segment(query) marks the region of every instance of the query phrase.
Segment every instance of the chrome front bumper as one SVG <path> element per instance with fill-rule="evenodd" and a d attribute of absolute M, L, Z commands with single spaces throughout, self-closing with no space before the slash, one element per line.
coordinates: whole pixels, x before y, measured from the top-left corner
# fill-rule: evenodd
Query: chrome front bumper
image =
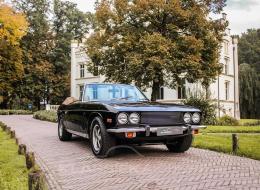
<path fill-rule="evenodd" d="M 109 129 L 107 129 L 107 132 L 112 133 L 118 133 L 135 132 L 145 132 L 147 137 L 148 136 L 149 136 L 151 132 L 154 133 L 156 133 L 158 128 L 167 127 L 165 128 L 176 127 L 182 127 L 183 131 L 187 130 L 190 127 L 188 126 L 168 126 L 152 127 L 148 126 L 150 125 L 146 125 L 143 127 L 139 127 L 125 128 Z M 206 128 L 206 126 L 200 125 L 190 125 L 192 131 L 193 130 L 197 130 Z"/>

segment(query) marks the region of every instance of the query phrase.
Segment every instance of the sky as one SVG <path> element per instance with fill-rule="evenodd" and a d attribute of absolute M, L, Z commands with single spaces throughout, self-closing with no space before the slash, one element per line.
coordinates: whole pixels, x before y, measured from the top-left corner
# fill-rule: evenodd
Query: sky
<path fill-rule="evenodd" d="M 231 34 L 240 34 L 250 28 L 260 28 L 260 0 L 227 0 L 227 5 L 224 9 L 224 12 L 227 13 L 227 18 L 229 21 L 229 27 L 231 30 Z M 79 9 L 85 12 L 87 11 L 94 12 L 94 4 L 95 0 L 68 0 L 77 4 Z"/>

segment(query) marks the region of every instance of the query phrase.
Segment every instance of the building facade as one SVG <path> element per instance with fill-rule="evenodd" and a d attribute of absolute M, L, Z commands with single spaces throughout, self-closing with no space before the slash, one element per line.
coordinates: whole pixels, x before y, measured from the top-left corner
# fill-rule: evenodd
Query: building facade
<path fill-rule="evenodd" d="M 223 68 L 223 72 L 218 76 L 215 82 L 210 85 L 209 89 L 212 100 L 216 103 L 217 107 L 216 113 L 218 117 L 225 115 L 229 115 L 238 119 L 240 118 L 239 101 L 238 69 L 238 61 L 237 38 L 230 35 L 230 30 L 226 30 L 226 36 L 224 37 L 219 61 Z M 72 40 L 71 47 L 71 96 L 73 97 L 80 98 L 85 83 L 99 83 L 104 82 L 105 78 L 104 76 L 98 75 L 98 66 L 95 71 L 92 75 L 87 69 L 87 64 L 89 60 L 83 48 L 83 44 L 79 44 Z M 197 92 L 201 91 L 201 86 L 199 83 L 195 83 L 191 84 L 184 81 L 182 86 L 180 86 L 175 89 L 171 89 L 167 87 L 161 87 L 159 94 L 158 101 L 164 102 L 168 102 L 181 103 L 181 101 L 187 97 L 188 92 Z M 151 96 L 151 89 L 147 89 L 145 93 L 149 99 Z"/>

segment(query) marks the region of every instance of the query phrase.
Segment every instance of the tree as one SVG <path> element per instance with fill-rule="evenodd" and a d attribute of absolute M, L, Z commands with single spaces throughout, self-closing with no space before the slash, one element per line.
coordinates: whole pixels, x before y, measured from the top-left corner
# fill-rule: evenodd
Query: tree
<path fill-rule="evenodd" d="M 244 66 L 243 67 L 241 72 L 249 72 L 256 73 L 256 77 L 251 80 L 255 80 L 256 84 L 256 85 L 255 89 L 244 89 L 244 85 L 247 84 L 252 84 L 247 79 L 242 77 L 240 80 L 240 95 L 242 102 L 240 102 L 240 106 L 241 114 L 244 117 L 255 117 L 260 118 L 260 93 L 259 93 L 255 96 L 256 95 L 252 92 L 255 90 L 259 92 L 260 90 L 260 29 L 248 29 L 246 33 L 243 33 L 239 40 L 238 47 L 238 52 L 239 64 L 246 63 L 250 65 Z M 254 104 L 250 106 L 252 109 L 250 112 L 246 106 L 245 101 L 249 101 L 249 102 Z M 256 108 L 258 108 L 256 111 L 256 114 L 255 111 Z M 253 106 L 255 106 L 255 108 L 252 107 Z M 241 64 L 240 67 L 242 66 Z"/>
<path fill-rule="evenodd" d="M 22 51 L 20 47 L 20 41 L 22 37 L 26 34 L 27 30 L 27 22 L 25 16 L 21 13 L 17 12 L 11 7 L 7 5 L 0 1 L 0 96 L 2 96 L 2 102 L 0 102 L 0 108 L 7 108 L 8 104 L 10 104 L 12 99 L 15 95 L 17 91 L 16 85 L 18 84 L 21 79 L 24 72 L 22 62 Z"/>
<path fill-rule="evenodd" d="M 49 60 L 49 55 L 51 50 L 52 42 L 52 34 L 50 30 L 50 24 L 48 20 L 49 6 L 48 0 L 15 0 L 14 3 L 16 8 L 21 11 L 25 14 L 29 23 L 29 29 L 27 35 L 22 38 L 21 47 L 22 45 L 24 57 L 23 61 L 25 72 L 22 83 L 19 85 L 22 86 L 21 92 L 23 92 L 22 96 L 32 100 L 33 104 L 37 106 L 38 109 L 40 109 L 40 102 L 44 100 L 49 100 L 49 93 L 50 85 L 53 79 L 53 66 Z"/>
<path fill-rule="evenodd" d="M 52 21 L 53 25 L 52 29 L 54 34 L 53 41 L 54 46 L 53 47 L 50 58 L 51 63 L 54 65 L 54 70 L 55 78 L 52 85 L 51 98 L 52 103 L 61 103 L 65 98 L 69 96 L 70 90 L 70 53 L 71 49 L 70 48 L 71 40 L 76 40 L 80 42 L 82 41 L 88 31 L 89 27 L 88 15 L 89 13 L 85 14 L 77 9 L 76 4 L 66 1 L 55 0 L 54 2 L 53 17 Z"/>
<path fill-rule="evenodd" d="M 241 117 L 244 118 L 256 118 L 257 112 L 257 107 L 259 110 L 259 106 L 258 108 L 256 102 L 258 95 L 259 97 L 259 88 L 257 85 L 257 74 L 255 70 L 248 64 L 240 64 L 239 70 L 240 90 L 240 103 Z"/>
<path fill-rule="evenodd" d="M 113 1 L 103 0 L 97 4 L 95 16 L 96 20 L 96 27 L 95 31 L 88 39 L 86 44 L 87 48 L 87 53 L 92 61 L 89 65 L 89 69 L 92 73 L 98 64 L 100 73 L 106 76 L 107 81 L 111 81 L 125 83 L 135 82 L 138 87 L 145 88 L 152 87 L 152 100 L 155 100 L 160 86 L 164 86 L 175 87 L 182 82 L 182 76 L 189 82 L 201 81 L 203 86 L 207 88 L 221 70 L 218 60 L 220 45 L 227 23 L 223 21 L 208 19 L 209 13 L 219 13 L 225 5 L 225 0 L 207 0 L 195 1 L 173 0 L 135 0 L 131 1 L 123 0 L 115 0 Z"/>

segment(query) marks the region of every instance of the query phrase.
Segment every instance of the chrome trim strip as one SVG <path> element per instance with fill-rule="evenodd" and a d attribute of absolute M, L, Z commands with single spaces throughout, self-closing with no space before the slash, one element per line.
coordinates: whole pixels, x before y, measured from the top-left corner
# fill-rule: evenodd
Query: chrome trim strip
<path fill-rule="evenodd" d="M 66 129 L 68 132 L 73 134 L 79 136 L 86 138 L 89 138 L 89 135 L 81 132 L 73 131 L 75 130 Z"/>
<path fill-rule="evenodd" d="M 192 130 L 203 129 L 207 128 L 207 126 L 199 125 L 191 125 L 191 128 Z"/>
<path fill-rule="evenodd" d="M 117 129 L 107 129 L 107 132 L 117 133 L 132 132 L 145 132 L 145 128 L 119 128 Z"/>
<path fill-rule="evenodd" d="M 145 129 L 148 129 L 148 127 L 147 125 L 144 129 L 144 127 L 136 128 L 125 128 L 111 129 L 107 129 L 107 132 L 116 133 L 134 132 L 147 132 L 147 136 L 149 134 L 150 136 L 150 132 L 156 133 L 158 128 L 165 127 L 182 127 L 184 131 L 185 130 L 189 128 L 186 126 L 166 126 L 154 127 L 150 127 L 149 125 L 149 132 Z"/>

